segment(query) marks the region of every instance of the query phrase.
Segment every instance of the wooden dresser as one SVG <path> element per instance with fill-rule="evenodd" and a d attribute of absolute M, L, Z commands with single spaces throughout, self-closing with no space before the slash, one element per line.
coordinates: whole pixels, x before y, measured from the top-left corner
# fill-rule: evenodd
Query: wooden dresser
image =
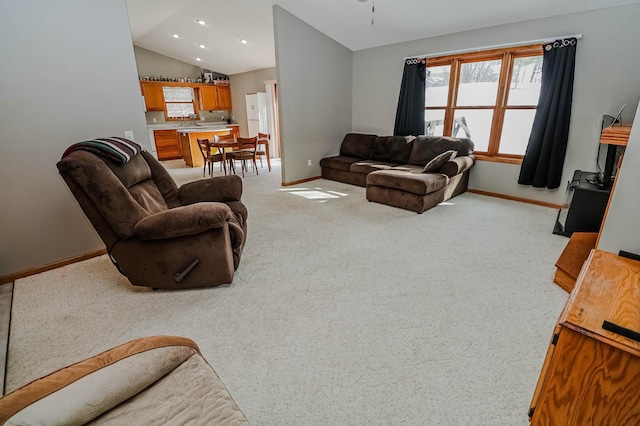
<path fill-rule="evenodd" d="M 573 290 L 555 328 L 532 401 L 529 413 L 532 425 L 640 425 L 640 342 L 624 336 L 627 331 L 640 333 L 640 262 L 624 258 L 608 252 L 593 250 L 584 265 Z M 602 326 L 605 321 L 624 328 L 617 332 L 609 331 Z"/>

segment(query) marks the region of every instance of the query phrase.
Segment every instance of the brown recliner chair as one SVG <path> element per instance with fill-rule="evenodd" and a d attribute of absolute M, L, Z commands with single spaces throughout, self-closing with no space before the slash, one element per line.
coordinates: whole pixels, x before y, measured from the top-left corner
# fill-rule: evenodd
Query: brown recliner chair
<path fill-rule="evenodd" d="M 78 150 L 65 155 L 57 164 L 59 172 L 105 244 L 110 258 L 119 270 L 133 285 L 164 289 L 204 287 L 230 283 L 239 264 L 246 237 L 247 208 L 241 203 L 242 181 L 237 175 L 204 179 L 183 185 L 179 188 L 161 164 L 148 152 L 140 152 L 123 164 L 105 160 L 90 152 Z"/>

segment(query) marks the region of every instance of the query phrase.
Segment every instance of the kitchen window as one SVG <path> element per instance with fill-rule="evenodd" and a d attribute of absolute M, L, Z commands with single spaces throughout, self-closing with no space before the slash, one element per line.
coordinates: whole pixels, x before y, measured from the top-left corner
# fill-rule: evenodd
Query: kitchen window
<path fill-rule="evenodd" d="M 537 106 L 541 83 L 542 59 L 542 44 L 430 58 L 426 62 L 425 131 L 427 135 L 469 138 L 475 143 L 475 155 L 480 159 L 520 164 L 526 149 Z"/>
<path fill-rule="evenodd" d="M 191 87 L 163 87 L 163 92 L 166 108 L 166 120 L 198 119 L 197 109 L 195 103 L 194 89 Z"/>

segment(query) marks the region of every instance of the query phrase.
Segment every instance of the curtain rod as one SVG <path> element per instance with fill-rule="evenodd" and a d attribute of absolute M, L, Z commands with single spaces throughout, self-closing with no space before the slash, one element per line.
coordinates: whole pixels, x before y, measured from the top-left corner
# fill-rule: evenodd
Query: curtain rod
<path fill-rule="evenodd" d="M 415 55 L 403 58 L 405 60 L 419 58 L 427 58 L 474 52 L 511 47 L 522 46 L 533 44 L 537 44 L 548 43 L 560 39 L 574 38 L 579 39 L 583 38 L 583 34 L 574 34 L 576 35 L 561 36 L 550 38 L 541 39 L 519 42 L 495 45 L 476 48 L 459 50 L 439 53 L 431 54 Z"/>

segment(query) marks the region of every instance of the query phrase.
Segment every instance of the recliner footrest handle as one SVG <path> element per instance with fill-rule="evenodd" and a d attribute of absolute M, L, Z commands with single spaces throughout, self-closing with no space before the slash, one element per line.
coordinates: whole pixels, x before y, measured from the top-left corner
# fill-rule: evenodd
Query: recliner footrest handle
<path fill-rule="evenodd" d="M 195 259 L 189 266 L 182 271 L 175 274 L 174 276 L 174 280 L 179 283 L 180 282 L 184 279 L 187 274 L 199 263 L 199 259 Z"/>

